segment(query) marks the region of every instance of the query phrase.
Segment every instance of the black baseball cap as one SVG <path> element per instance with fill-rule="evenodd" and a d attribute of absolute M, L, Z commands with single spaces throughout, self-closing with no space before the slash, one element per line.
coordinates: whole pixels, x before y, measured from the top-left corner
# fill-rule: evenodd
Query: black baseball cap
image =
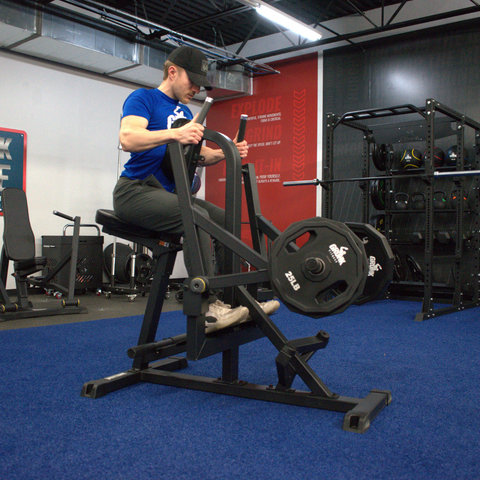
<path fill-rule="evenodd" d="M 180 67 L 184 68 L 187 73 L 190 80 L 195 84 L 203 87 L 207 90 L 211 90 L 213 88 L 207 78 L 208 68 L 208 60 L 204 53 L 197 49 L 186 46 L 180 46 L 170 53 L 168 60 Z"/>

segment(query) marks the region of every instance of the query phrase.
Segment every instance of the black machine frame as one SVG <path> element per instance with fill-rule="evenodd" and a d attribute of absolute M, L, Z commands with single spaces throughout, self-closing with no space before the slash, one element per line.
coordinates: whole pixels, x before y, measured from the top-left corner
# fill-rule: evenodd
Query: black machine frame
<path fill-rule="evenodd" d="M 222 228 L 206 217 L 196 208 L 190 192 L 190 182 L 184 148 L 179 144 L 170 144 L 169 148 L 186 237 L 189 243 L 190 260 L 195 275 L 187 279 L 183 286 L 183 311 L 186 316 L 186 333 L 160 341 L 156 339 L 162 307 L 177 252 L 181 248 L 179 237 L 159 234 L 123 223 L 112 211 L 98 210 L 96 219 L 103 227 L 103 232 L 146 246 L 153 252 L 154 264 L 153 281 L 137 345 L 128 350 L 129 357 L 133 359 L 132 369 L 84 384 L 81 395 L 93 399 L 139 382 L 146 382 L 300 406 L 344 412 L 343 430 L 361 433 L 367 431 L 372 421 L 391 400 L 391 392 L 383 390 L 373 390 L 363 399 L 341 396 L 330 391 L 307 362 L 316 351 L 327 347 L 329 334 L 321 330 L 315 336 L 292 340 L 288 340 L 269 316 L 265 314 L 256 301 L 258 286 L 270 283 L 265 247 L 265 236 L 273 241 L 281 233 L 261 215 L 254 166 L 249 164 L 243 166 L 236 145 L 223 134 L 205 129 L 203 138 L 216 144 L 224 151 L 226 162 L 226 228 Z M 266 336 L 279 352 L 276 358 L 278 384 L 266 386 L 248 383 L 239 379 L 239 346 Z M 211 333 L 205 334 L 205 314 L 208 309 L 208 291 L 220 288 L 224 289 L 224 301 L 233 305 L 241 304 L 249 308 L 250 319 L 246 322 Z M 213 277 L 206 277 L 198 239 L 198 229 L 202 229 L 226 246 L 226 274 Z M 177 371 L 186 367 L 188 360 L 198 360 L 216 354 L 222 354 L 221 376 L 212 378 L 185 374 Z M 240 240 L 242 176 L 244 182 L 254 249 Z M 310 391 L 300 391 L 292 388 L 293 381 L 298 374 Z M 247 261 L 255 269 L 242 273 L 240 259 Z"/>
<path fill-rule="evenodd" d="M 391 244 L 393 239 L 392 221 L 394 214 L 399 212 L 393 211 L 391 194 L 395 180 L 420 177 L 425 185 L 425 237 L 422 241 L 423 246 L 424 282 L 392 282 L 390 289 L 390 298 L 423 298 L 422 310 L 415 317 L 416 322 L 468 308 L 480 306 L 479 292 L 480 284 L 480 209 L 479 205 L 480 157 L 480 123 L 429 97 L 424 108 L 408 104 L 382 108 L 368 109 L 346 113 L 340 117 L 332 113 L 327 114 L 325 157 L 326 162 L 322 181 L 317 181 L 324 189 L 324 215 L 331 219 L 333 214 L 334 184 L 347 181 L 358 182 L 363 194 L 363 203 L 362 222 L 368 222 L 370 209 L 368 198 L 368 181 L 382 179 L 385 183 L 385 235 Z M 440 178 L 451 178 L 452 182 L 462 191 L 465 179 L 470 176 L 474 177 L 474 218 L 472 227 L 473 235 L 470 241 L 473 253 L 473 266 L 472 291 L 467 294 L 462 285 L 462 260 L 464 252 L 464 202 L 461 194 L 454 210 L 454 252 L 450 256 L 453 267 L 454 289 L 434 284 L 433 267 L 436 256 L 434 224 L 434 197 L 436 180 Z M 391 163 L 386 165 L 385 173 L 379 176 L 370 176 L 370 167 L 373 149 L 378 142 L 376 129 L 361 122 L 408 114 L 416 115 L 424 129 L 426 141 L 425 167 L 418 175 L 406 175 L 391 168 Z M 362 178 L 334 179 L 334 132 L 341 125 L 362 131 L 364 135 Z M 458 159 L 456 166 L 448 171 L 439 172 L 434 165 L 434 150 L 439 124 L 435 114 L 441 114 L 456 125 L 456 130 L 449 135 L 455 135 Z M 474 169 L 467 170 L 464 163 L 465 133 L 467 128 L 473 129 L 475 141 L 475 154 Z M 439 308 L 434 305 L 439 302 L 452 304 Z M 392 123 L 391 126 L 398 127 L 402 124 Z"/>
<path fill-rule="evenodd" d="M 18 271 L 15 266 L 23 263 L 14 261 L 14 273 L 17 301 L 11 301 L 10 296 L 6 289 L 10 259 L 6 253 L 5 238 L 0 257 L 0 322 L 50 316 L 88 313 L 87 309 L 80 305 L 80 301 L 74 298 L 81 222 L 81 217 L 73 217 L 54 210 L 53 214 L 73 222 L 72 247 L 45 276 L 34 276 L 33 274 L 43 269 L 47 262 L 47 258 L 42 256 L 28 259 L 23 267 Z M 30 286 L 56 291 L 68 297 L 62 300 L 60 307 L 40 308 L 34 308 L 28 297 L 28 286 Z M 12 216 L 18 213 L 19 216 L 9 220 L 20 226 L 24 234 L 30 226 L 30 220 L 28 216 L 28 208 L 25 191 L 11 187 L 2 191 L 6 192 L 11 191 L 20 193 L 22 197 L 17 197 Z M 68 286 L 66 287 L 55 282 L 55 277 L 68 266 Z M 21 243 L 25 242 L 25 238 L 13 239 L 17 242 Z"/>

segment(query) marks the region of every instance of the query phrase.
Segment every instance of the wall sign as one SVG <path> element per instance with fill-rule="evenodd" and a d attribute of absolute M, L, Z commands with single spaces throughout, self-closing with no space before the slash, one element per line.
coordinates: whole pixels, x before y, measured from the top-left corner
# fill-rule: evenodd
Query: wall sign
<path fill-rule="evenodd" d="M 26 184 L 26 159 L 27 135 L 24 131 L 0 128 L 0 193 L 4 188 L 11 187 L 15 187 L 25 190 Z M 0 199 L 0 215 L 3 215 L 3 211 Z"/>
<path fill-rule="evenodd" d="M 207 118 L 207 127 L 233 138 L 238 129 L 241 114 L 248 114 L 248 119 L 245 137 L 249 144 L 249 156 L 242 163 L 254 163 L 260 199 L 262 214 L 282 231 L 293 222 L 316 216 L 316 187 L 283 187 L 283 181 L 314 179 L 317 175 L 317 118 L 318 58 L 316 53 L 270 64 L 280 71 L 280 75 L 271 75 L 254 78 L 254 94 L 250 96 L 214 103 Z M 224 161 L 205 170 L 206 180 L 206 200 L 220 206 L 224 206 L 226 167 Z M 249 243 L 249 225 L 242 225 L 242 239 Z M 242 210 L 242 221 L 246 221 L 248 217 L 245 201 Z"/>

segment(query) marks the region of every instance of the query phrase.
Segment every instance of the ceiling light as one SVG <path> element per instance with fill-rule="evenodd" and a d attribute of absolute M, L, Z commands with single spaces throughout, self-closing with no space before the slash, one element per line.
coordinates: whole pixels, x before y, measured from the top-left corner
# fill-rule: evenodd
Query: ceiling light
<path fill-rule="evenodd" d="M 258 13 L 273 22 L 278 24 L 295 33 L 312 41 L 319 40 L 322 36 L 319 32 L 314 29 L 277 9 L 259 1 L 247 2 L 256 9 Z"/>

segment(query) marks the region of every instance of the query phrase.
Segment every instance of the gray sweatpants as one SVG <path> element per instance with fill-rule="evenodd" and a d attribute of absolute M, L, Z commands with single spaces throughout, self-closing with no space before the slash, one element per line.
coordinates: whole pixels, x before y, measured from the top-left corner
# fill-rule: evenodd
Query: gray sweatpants
<path fill-rule="evenodd" d="M 126 222 L 154 231 L 176 234 L 184 234 L 184 229 L 177 195 L 166 191 L 159 181 L 152 175 L 144 180 L 132 180 L 125 177 L 120 177 L 113 192 L 113 205 L 116 215 Z M 223 228 L 225 227 L 225 211 L 211 203 L 200 199 L 194 199 L 195 204 L 201 212 Z M 214 272 L 212 256 L 210 246 L 210 236 L 199 228 L 200 247 L 207 276 L 213 276 Z M 223 246 L 218 242 L 214 242 L 216 259 L 220 271 L 222 270 L 223 258 Z M 188 252 L 188 243 L 184 240 L 183 246 L 185 263 L 188 274 L 192 275 Z"/>

